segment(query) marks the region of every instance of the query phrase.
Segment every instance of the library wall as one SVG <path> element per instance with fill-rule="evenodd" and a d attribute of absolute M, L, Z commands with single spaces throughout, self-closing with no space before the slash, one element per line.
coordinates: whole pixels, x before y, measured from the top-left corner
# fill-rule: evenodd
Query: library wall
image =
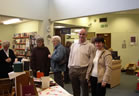
<path fill-rule="evenodd" d="M 0 39 L 2 42 L 6 40 L 9 41 L 10 41 L 11 45 L 12 43 L 12 38 L 15 31 L 14 28 L 15 28 L 14 25 L 5 25 L 7 26 L 3 25 L 0 25 Z M 12 48 L 12 46 L 9 47 Z"/>
<path fill-rule="evenodd" d="M 138 17 L 139 15 L 133 15 L 121 14 L 123 15 L 117 14 L 103 14 L 105 15 L 101 15 L 93 16 L 89 17 L 89 21 L 88 24 L 90 24 L 89 29 L 88 27 L 88 32 L 95 32 L 96 34 L 99 33 L 111 33 L 111 46 L 113 50 L 118 51 L 119 56 L 121 57 L 122 63 L 121 62 L 122 66 L 123 66 L 129 63 L 137 63 L 137 62 L 139 58 L 138 50 L 139 48 L 139 21 Z M 130 38 L 132 36 L 136 36 L 136 41 L 137 41 L 135 45 L 131 45 Z M 108 21 L 106 22 L 100 23 L 98 19 L 103 17 L 107 17 L 108 19 Z M 124 42 L 125 40 L 126 48 L 123 48 L 122 45 Z M 77 23 L 79 22 L 74 22 L 76 26 L 76 23 L 79 24 Z M 70 22 L 72 22 L 71 20 Z M 71 40 L 70 38 L 69 40 Z"/>
<path fill-rule="evenodd" d="M 41 21 L 31 21 L 27 22 L 15 25 L 15 33 L 25 33 L 34 32 L 38 32 L 39 28 L 39 22 Z"/>

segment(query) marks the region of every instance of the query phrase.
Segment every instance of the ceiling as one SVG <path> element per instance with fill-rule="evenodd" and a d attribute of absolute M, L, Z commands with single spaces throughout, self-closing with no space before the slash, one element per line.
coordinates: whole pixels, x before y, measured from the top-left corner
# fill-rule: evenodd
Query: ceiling
<path fill-rule="evenodd" d="M 114 14 L 128 14 L 126 15 L 130 14 L 135 15 L 139 15 L 139 9 L 135 9 L 133 10 L 129 10 L 117 12 L 111 13 Z"/>

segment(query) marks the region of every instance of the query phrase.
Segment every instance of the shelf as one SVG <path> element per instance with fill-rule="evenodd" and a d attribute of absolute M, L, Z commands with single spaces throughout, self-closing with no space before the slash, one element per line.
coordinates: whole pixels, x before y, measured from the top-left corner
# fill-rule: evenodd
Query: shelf
<path fill-rule="evenodd" d="M 26 50 L 24 49 L 16 48 L 15 50 Z"/>
<path fill-rule="evenodd" d="M 18 45 L 26 45 L 26 43 L 15 43 Z"/>
<path fill-rule="evenodd" d="M 26 55 L 20 54 L 16 54 L 16 56 L 24 56 Z"/>
<path fill-rule="evenodd" d="M 29 38 L 29 36 L 24 36 L 26 37 L 15 37 L 12 39 L 20 39 Z"/>

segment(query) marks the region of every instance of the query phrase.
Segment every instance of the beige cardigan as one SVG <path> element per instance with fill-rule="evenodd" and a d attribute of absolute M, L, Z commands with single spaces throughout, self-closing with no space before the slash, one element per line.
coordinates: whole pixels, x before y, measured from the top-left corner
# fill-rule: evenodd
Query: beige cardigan
<path fill-rule="evenodd" d="M 107 82 L 111 79 L 110 78 L 112 70 L 111 65 L 112 67 L 112 58 L 111 53 L 107 50 L 104 49 L 99 58 L 98 63 L 98 83 L 101 83 L 102 81 Z M 92 64 L 89 65 L 87 71 L 86 75 L 86 79 L 88 79 L 89 81 L 93 67 L 93 62 L 92 60 Z"/>

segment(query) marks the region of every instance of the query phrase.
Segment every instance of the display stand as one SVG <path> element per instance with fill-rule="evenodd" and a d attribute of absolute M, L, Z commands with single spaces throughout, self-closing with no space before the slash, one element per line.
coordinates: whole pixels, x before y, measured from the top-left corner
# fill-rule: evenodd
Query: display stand
<path fill-rule="evenodd" d="M 31 87 L 34 89 L 32 90 L 34 94 L 32 95 L 28 95 L 31 96 L 38 96 L 38 92 L 37 92 L 34 82 L 32 77 L 31 79 L 29 72 L 25 72 L 25 74 L 21 74 L 22 75 L 18 75 L 16 74 L 18 74 L 18 72 L 13 72 L 12 75 L 13 75 L 15 74 L 18 76 L 15 77 L 15 84 L 16 96 L 26 96 L 22 94 L 24 93 L 23 90 L 24 86 L 28 86 L 27 87 L 29 86 L 30 87 L 31 84 Z M 26 91 L 29 91 L 30 89 L 29 87 L 29 90 Z M 31 91 L 30 93 L 32 93 Z M 20 72 L 19 73 L 19 74 L 20 74 Z"/>

